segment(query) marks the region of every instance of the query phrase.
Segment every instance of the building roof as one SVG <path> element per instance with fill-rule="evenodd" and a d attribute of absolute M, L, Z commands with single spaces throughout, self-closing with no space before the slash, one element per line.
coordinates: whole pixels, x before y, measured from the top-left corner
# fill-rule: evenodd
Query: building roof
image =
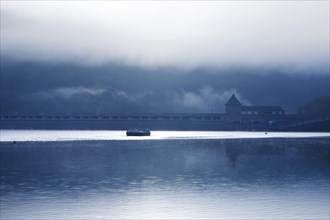
<path fill-rule="evenodd" d="M 225 105 L 228 106 L 226 105 L 233 106 L 242 105 L 238 100 L 235 95 L 234 93 Z"/>
<path fill-rule="evenodd" d="M 242 106 L 242 111 L 259 111 L 257 112 L 265 111 L 263 112 L 270 111 L 283 111 L 283 112 L 285 111 L 281 108 L 283 107 L 277 106 Z"/>

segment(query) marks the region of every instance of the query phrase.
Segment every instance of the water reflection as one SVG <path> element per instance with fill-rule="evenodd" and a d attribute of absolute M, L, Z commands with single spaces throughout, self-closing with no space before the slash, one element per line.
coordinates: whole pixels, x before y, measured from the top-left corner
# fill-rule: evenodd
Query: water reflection
<path fill-rule="evenodd" d="M 118 141 L 36 142 L 24 142 L 14 145 L 10 143 L 1 143 L 1 215 L 3 219 L 40 218 L 68 218 L 72 219 L 91 218 L 215 218 L 273 218 L 329 218 L 329 138 L 318 138 L 316 139 L 266 139 L 224 140 L 164 140 Z"/>

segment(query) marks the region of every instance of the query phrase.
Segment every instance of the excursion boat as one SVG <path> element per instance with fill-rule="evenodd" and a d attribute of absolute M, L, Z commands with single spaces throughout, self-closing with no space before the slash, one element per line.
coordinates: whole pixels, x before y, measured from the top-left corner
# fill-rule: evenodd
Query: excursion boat
<path fill-rule="evenodd" d="M 126 131 L 126 135 L 129 136 L 150 136 L 151 134 L 150 130 L 148 129 L 129 129 Z"/>

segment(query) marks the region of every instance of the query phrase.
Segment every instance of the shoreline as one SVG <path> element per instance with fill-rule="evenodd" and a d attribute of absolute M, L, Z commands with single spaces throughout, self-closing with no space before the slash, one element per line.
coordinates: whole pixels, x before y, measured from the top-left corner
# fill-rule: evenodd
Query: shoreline
<path fill-rule="evenodd" d="M 161 140 L 219 140 L 242 139 L 281 139 L 326 138 L 330 138 L 330 132 L 259 132 L 225 131 L 151 131 L 151 136 L 137 137 L 128 137 L 124 130 L 113 131 L 101 130 L 96 131 L 94 130 L 0 130 L 1 136 L 0 143 L 21 142 L 54 142 L 97 141 L 129 141 L 136 140 L 134 141 Z"/>

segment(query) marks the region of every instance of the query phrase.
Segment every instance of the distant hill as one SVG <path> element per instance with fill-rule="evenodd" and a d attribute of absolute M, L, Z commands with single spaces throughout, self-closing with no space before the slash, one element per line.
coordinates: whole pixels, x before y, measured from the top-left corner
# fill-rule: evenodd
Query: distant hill
<path fill-rule="evenodd" d="M 298 114 L 305 114 L 322 115 L 329 115 L 330 113 L 330 96 L 322 96 L 305 104 L 305 105 L 298 108 Z"/>

